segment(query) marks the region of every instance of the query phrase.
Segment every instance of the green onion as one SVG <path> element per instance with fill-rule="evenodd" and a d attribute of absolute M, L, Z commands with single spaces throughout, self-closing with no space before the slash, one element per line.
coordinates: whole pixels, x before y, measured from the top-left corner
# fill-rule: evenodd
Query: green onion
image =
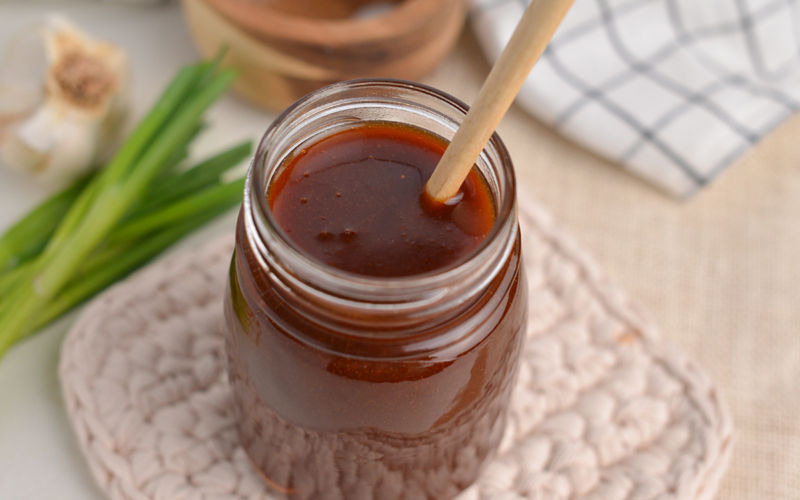
<path fill-rule="evenodd" d="M 146 189 L 175 148 L 175 144 L 182 144 L 193 132 L 195 124 L 204 111 L 227 90 L 235 77 L 231 71 L 223 71 L 210 82 L 207 87 L 199 89 L 176 113 L 137 162 L 130 175 L 103 186 L 82 220 L 72 233 L 41 267 L 36 277 L 37 295 L 45 300 L 53 297 L 78 269 L 88 254 L 96 248 L 107 234 L 133 204 L 140 201 Z"/>
<path fill-rule="evenodd" d="M 72 205 L 88 182 L 91 177 L 84 177 L 65 190 L 52 196 L 23 218 L 7 231 L 0 240 L 0 271 L 12 269 L 27 258 L 37 255 L 45 246 L 68 209 Z"/>
<path fill-rule="evenodd" d="M 118 258 L 84 276 L 74 285 L 67 288 L 45 307 L 42 315 L 37 318 L 34 329 L 44 326 L 64 313 L 98 293 L 110 285 L 131 273 L 188 234 L 212 220 L 220 214 L 213 212 L 206 212 L 196 215 L 191 219 L 148 238 L 138 245 L 132 245 L 119 254 Z"/>
<path fill-rule="evenodd" d="M 225 210 L 241 203 L 244 186 L 244 178 L 230 183 L 218 185 L 207 189 L 186 198 L 154 213 L 143 216 L 120 227 L 111 234 L 109 238 L 112 242 L 136 239 L 153 231 L 169 226 L 186 219 L 203 209 L 221 207 Z"/>
<path fill-rule="evenodd" d="M 176 77 L 147 116 L 135 130 L 102 173 L 94 178 L 88 189 L 83 190 L 79 198 L 69 211 L 48 245 L 47 250 L 49 252 L 58 247 L 64 240 L 79 224 L 98 194 L 105 185 L 112 183 L 126 175 L 135 161 L 153 138 L 160 130 L 185 99 L 187 95 L 196 84 L 202 70 L 201 64 L 181 69 Z"/>
<path fill-rule="evenodd" d="M 15 284 L 19 283 L 26 274 L 29 273 L 32 268 L 32 262 L 25 262 L 0 275 L 0 301 L 7 292 L 13 288 Z"/>
<path fill-rule="evenodd" d="M 249 156 L 252 146 L 250 142 L 246 142 L 221 153 L 180 174 L 165 178 L 151 189 L 146 200 L 136 212 L 137 214 L 150 212 L 180 198 L 197 192 L 219 182 L 221 175 L 233 165 L 237 164 Z"/>
<path fill-rule="evenodd" d="M 202 128 L 203 113 L 229 88 L 235 77 L 231 71 L 219 69 L 219 58 L 183 68 L 104 170 L 90 179 L 85 179 L 49 199 L 14 226 L 0 240 L 0 357 L 16 342 L 139 267 L 187 234 L 241 202 L 244 181 L 240 178 L 228 183 L 221 183 L 222 174 L 250 155 L 251 143 L 241 144 L 221 153 L 191 169 L 178 173 L 177 165 L 186 157 L 189 145 Z"/>

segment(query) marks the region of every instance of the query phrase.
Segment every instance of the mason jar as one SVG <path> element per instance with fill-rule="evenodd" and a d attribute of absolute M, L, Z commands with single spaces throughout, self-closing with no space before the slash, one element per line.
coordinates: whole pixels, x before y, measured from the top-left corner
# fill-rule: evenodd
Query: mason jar
<path fill-rule="evenodd" d="M 241 441 L 254 465 L 274 491 L 293 499 L 450 499 L 472 483 L 499 446 L 519 360 L 526 322 L 526 287 L 522 265 L 513 168 L 508 154 L 498 135 L 494 134 L 475 164 L 490 189 L 496 214 L 492 229 L 471 253 L 450 265 L 424 274 L 393 278 L 360 275 L 336 269 L 309 256 L 287 237 L 271 213 L 266 191 L 292 153 L 340 130 L 373 121 L 405 123 L 449 141 L 465 116 L 467 107 L 455 98 L 427 86 L 396 80 L 358 80 L 331 85 L 306 96 L 284 112 L 268 129 L 258 147 L 249 172 L 236 231 L 236 243 L 225 306 L 227 354 Z"/>

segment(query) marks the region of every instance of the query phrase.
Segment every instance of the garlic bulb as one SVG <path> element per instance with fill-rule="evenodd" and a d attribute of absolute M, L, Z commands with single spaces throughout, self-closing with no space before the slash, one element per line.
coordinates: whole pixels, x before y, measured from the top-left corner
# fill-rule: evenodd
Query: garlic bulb
<path fill-rule="evenodd" d="M 127 78 L 127 56 L 122 50 L 110 44 L 93 40 L 65 18 L 53 17 L 31 31 L 24 33 L 8 46 L 0 73 L 0 157 L 9 167 L 29 172 L 41 180 L 60 182 L 76 177 L 97 164 L 120 127 L 127 108 L 126 82 Z"/>

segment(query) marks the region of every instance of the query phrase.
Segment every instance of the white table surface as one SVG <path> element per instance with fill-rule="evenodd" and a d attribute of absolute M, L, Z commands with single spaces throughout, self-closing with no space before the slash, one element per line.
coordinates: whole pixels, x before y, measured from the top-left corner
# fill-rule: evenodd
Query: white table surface
<path fill-rule="evenodd" d="M 64 410 L 57 375 L 60 343 L 78 313 L 72 314 L 13 348 L 0 363 L 0 500 L 52 499 L 67 500 L 100 500 L 106 498 L 95 485 L 83 460 Z M 63 12 L 93 35 L 124 47 L 129 53 L 132 71 L 133 118 L 140 117 L 155 100 L 181 63 L 195 60 L 198 56 L 192 44 L 177 5 L 157 7 L 128 6 L 105 3 L 0 3 L 0 48 L 13 35 L 51 12 Z M 234 98 L 227 98 L 210 112 L 211 127 L 196 141 L 197 146 L 192 154 L 198 157 L 249 137 L 257 140 L 275 116 L 254 110 Z M 0 164 L 0 232 L 48 194 L 49 190 L 23 175 L 10 171 Z M 232 229 L 235 214 L 229 214 L 181 243 L 176 248 L 194 246 L 218 233 Z"/>

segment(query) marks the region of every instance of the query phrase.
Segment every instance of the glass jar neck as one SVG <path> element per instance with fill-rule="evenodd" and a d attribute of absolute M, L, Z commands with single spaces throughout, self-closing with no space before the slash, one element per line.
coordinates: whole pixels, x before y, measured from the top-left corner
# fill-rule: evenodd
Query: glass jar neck
<path fill-rule="evenodd" d="M 496 217 L 493 229 L 470 255 L 445 268 L 424 274 L 399 278 L 370 277 L 345 272 L 313 259 L 291 241 L 272 216 L 267 199 L 267 188 L 286 160 L 297 149 L 339 129 L 355 126 L 364 121 L 385 121 L 409 124 L 450 140 L 466 114 L 466 106 L 455 99 L 429 87 L 396 80 L 357 80 L 332 85 L 309 95 L 285 111 L 271 126 L 260 143 L 248 174 L 242 215 L 245 235 L 256 259 L 268 278 L 272 293 L 279 295 L 288 307 L 330 330 L 354 338 L 370 339 L 379 330 L 382 338 L 406 338 L 426 332 L 469 309 L 489 287 L 508 260 L 514 246 L 517 230 L 514 173 L 506 149 L 495 133 L 476 163 L 494 197 Z"/>

